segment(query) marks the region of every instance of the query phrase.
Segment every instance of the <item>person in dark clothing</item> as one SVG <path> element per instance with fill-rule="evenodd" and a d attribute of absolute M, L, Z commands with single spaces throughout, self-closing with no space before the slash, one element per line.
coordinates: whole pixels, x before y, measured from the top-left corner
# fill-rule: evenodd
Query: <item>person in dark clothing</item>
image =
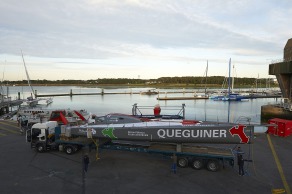
<path fill-rule="evenodd" d="M 242 155 L 240 155 L 242 154 L 238 155 L 238 159 L 239 173 L 240 176 L 244 176 L 244 160 Z"/>
<path fill-rule="evenodd" d="M 88 155 L 86 154 L 83 159 L 84 170 L 86 173 L 88 169 L 89 159 Z"/>
<path fill-rule="evenodd" d="M 240 146 L 239 146 L 236 151 L 237 157 L 238 159 L 239 155 L 241 155 L 243 153 Z"/>

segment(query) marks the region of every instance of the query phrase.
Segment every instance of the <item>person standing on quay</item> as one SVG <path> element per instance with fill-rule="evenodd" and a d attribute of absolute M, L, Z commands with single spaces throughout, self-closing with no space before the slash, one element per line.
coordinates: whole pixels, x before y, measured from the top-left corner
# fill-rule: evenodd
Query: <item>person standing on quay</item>
<path fill-rule="evenodd" d="M 240 146 L 239 145 L 236 151 L 237 155 L 237 157 L 243 153 L 243 151 L 242 151 Z"/>
<path fill-rule="evenodd" d="M 83 162 L 84 168 L 84 172 L 87 172 L 89 163 L 89 158 L 87 154 L 85 156 L 84 154 Z"/>
<path fill-rule="evenodd" d="M 240 155 L 242 154 L 238 155 L 238 160 L 239 172 L 239 176 L 244 176 L 244 160 L 242 155 Z"/>

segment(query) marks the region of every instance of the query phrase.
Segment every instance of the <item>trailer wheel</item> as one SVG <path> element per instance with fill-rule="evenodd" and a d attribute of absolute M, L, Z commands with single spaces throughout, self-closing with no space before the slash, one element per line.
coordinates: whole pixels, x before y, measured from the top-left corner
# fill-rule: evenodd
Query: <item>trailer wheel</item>
<path fill-rule="evenodd" d="M 210 171 L 215 172 L 219 170 L 220 166 L 219 167 L 219 162 L 216 160 L 209 160 L 207 164 L 207 169 Z"/>
<path fill-rule="evenodd" d="M 65 149 L 66 154 L 70 155 L 74 153 L 74 148 L 71 146 L 66 146 Z"/>
<path fill-rule="evenodd" d="M 195 158 L 194 160 L 193 158 L 192 164 L 191 162 L 192 168 L 193 168 L 197 170 L 198 170 L 202 169 L 204 165 L 203 160 L 199 158 Z"/>
<path fill-rule="evenodd" d="M 41 153 L 45 151 L 45 146 L 42 144 L 37 144 L 36 147 L 37 152 Z"/>
<path fill-rule="evenodd" d="M 182 167 L 180 168 L 184 168 L 188 166 L 188 159 L 186 158 L 178 158 L 177 161 L 177 166 Z"/>

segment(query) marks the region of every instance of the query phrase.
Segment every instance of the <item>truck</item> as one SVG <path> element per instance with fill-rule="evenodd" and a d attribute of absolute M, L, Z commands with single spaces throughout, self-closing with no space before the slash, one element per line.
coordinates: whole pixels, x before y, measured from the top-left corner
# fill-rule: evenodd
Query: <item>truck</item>
<path fill-rule="evenodd" d="M 48 122 L 34 124 L 30 129 L 26 131 L 26 138 L 27 142 L 30 142 L 32 148 L 41 153 L 50 150 L 63 150 L 68 154 L 72 154 L 81 148 L 85 146 L 91 146 L 94 142 L 90 139 L 86 137 L 78 136 L 71 135 L 69 131 L 66 132 L 66 125 L 59 125 L 57 121 L 46 121 Z"/>
<path fill-rule="evenodd" d="M 160 142 L 142 141 L 138 138 L 139 141 L 129 141 L 121 139 L 113 139 L 108 136 L 103 137 L 103 138 L 92 135 L 92 131 L 88 130 L 87 134 L 81 133 L 77 130 L 78 126 L 74 126 L 58 125 L 57 121 L 49 121 L 47 122 L 34 124 L 31 129 L 27 131 L 26 137 L 28 142 L 30 142 L 32 148 L 41 153 L 51 150 L 56 150 L 63 151 L 67 154 L 72 154 L 85 147 L 91 149 L 96 149 L 97 155 L 99 149 L 110 150 L 115 150 L 135 152 L 142 152 L 152 154 L 158 154 L 174 158 L 174 163 L 183 168 L 190 166 L 195 169 L 201 169 L 205 167 L 209 170 L 214 172 L 219 170 L 223 165 L 223 167 L 227 164 L 234 166 L 234 152 L 230 149 L 221 148 L 199 145 L 195 145 L 190 143 L 176 142 Z M 90 130 L 92 125 L 87 125 Z M 132 129 L 130 133 L 134 133 Z"/>

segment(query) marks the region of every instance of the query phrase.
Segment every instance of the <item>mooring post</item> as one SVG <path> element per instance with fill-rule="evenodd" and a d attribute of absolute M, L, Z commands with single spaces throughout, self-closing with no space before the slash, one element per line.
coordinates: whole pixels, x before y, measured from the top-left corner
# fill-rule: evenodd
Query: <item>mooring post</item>
<path fill-rule="evenodd" d="M 185 119 L 185 104 L 183 102 L 182 106 L 183 112 L 183 119 Z"/>
<path fill-rule="evenodd" d="M 102 87 L 101 95 L 104 95 L 104 89 Z"/>
<path fill-rule="evenodd" d="M 70 89 L 70 95 L 72 98 L 73 94 L 72 89 Z"/>
<path fill-rule="evenodd" d="M 20 100 L 20 92 L 18 92 L 18 100 Z"/>

